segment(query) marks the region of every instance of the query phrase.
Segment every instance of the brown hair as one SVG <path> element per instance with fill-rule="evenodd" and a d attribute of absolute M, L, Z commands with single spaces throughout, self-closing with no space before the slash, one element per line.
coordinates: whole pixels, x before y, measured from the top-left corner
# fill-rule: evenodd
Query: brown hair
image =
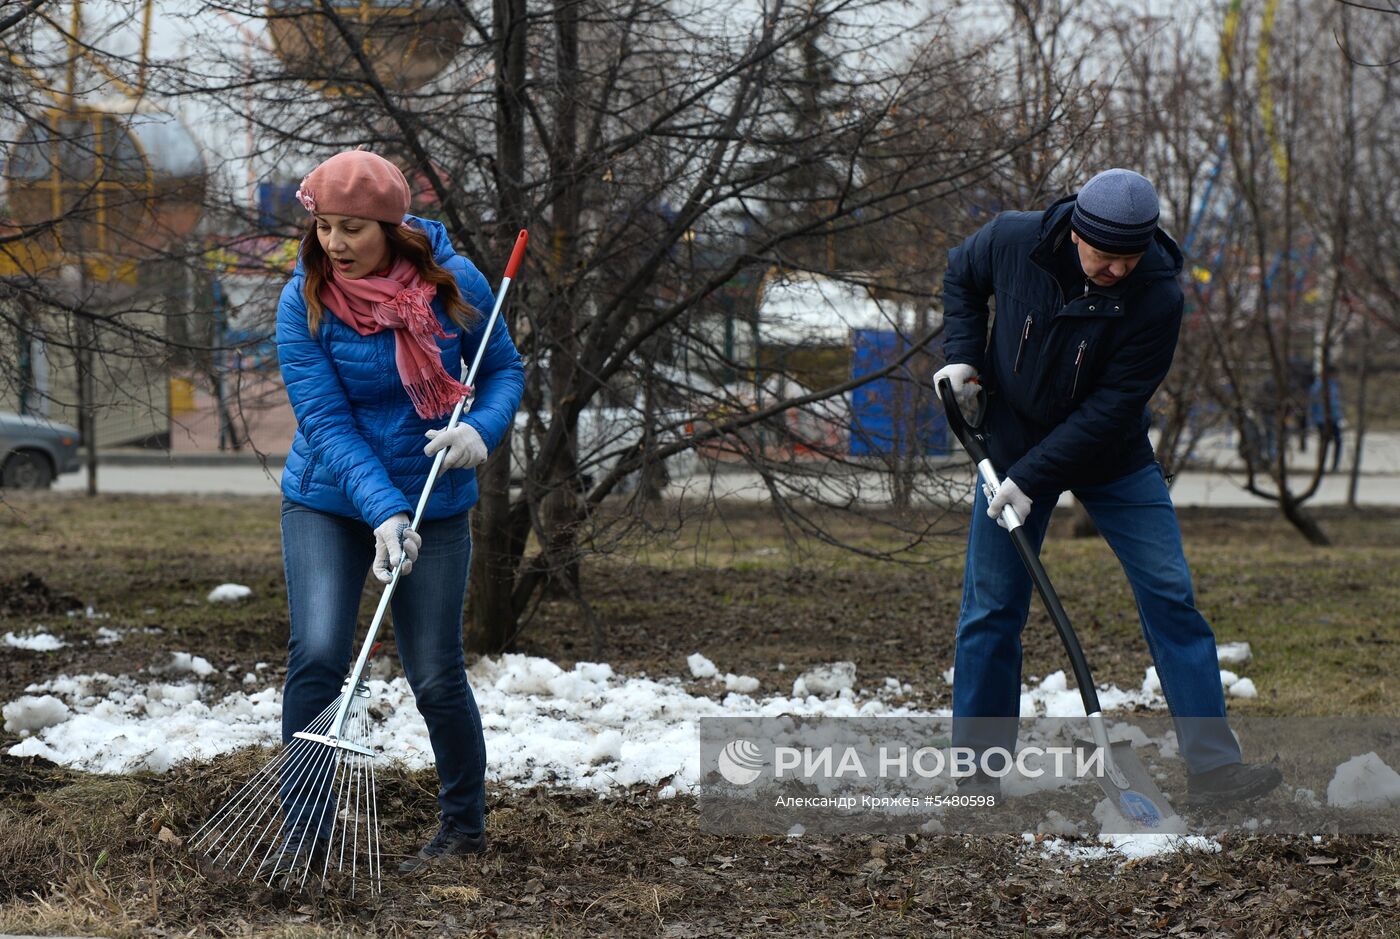
<path fill-rule="evenodd" d="M 391 262 L 398 257 L 404 258 L 415 266 L 424 280 L 436 286 L 436 297 L 441 299 L 448 317 L 459 326 L 469 329 L 481 316 L 463 297 L 453 274 L 436 262 L 429 237 L 418 228 L 378 221 L 387 239 Z M 330 264 L 317 236 L 315 219 L 312 215 L 301 243 L 301 256 L 304 272 L 303 294 L 306 305 L 309 331 L 315 335 L 325 309 L 318 296 L 330 272 Z"/>

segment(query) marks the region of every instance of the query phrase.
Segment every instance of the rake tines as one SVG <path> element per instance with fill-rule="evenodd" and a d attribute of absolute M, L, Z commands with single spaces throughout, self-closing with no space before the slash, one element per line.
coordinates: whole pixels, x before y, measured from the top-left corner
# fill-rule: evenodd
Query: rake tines
<path fill-rule="evenodd" d="M 363 876 L 372 894 L 381 888 L 380 851 L 373 751 L 367 747 L 369 732 L 366 686 L 360 682 L 347 704 L 344 692 L 229 800 L 191 837 L 190 848 L 203 855 L 209 865 L 289 889 L 326 885 L 333 878 L 348 878 L 351 896 Z M 337 722 L 343 729 L 339 735 L 331 733 Z"/>

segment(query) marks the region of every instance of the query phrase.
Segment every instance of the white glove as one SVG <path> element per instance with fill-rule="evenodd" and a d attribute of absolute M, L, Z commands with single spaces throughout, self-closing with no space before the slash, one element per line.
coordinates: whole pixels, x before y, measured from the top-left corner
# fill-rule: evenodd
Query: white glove
<path fill-rule="evenodd" d="M 423 451 L 426 456 L 432 456 L 442 449 L 447 447 L 447 453 L 444 459 L 443 469 L 470 468 L 479 465 L 487 459 L 488 453 L 486 445 L 474 427 L 464 422 L 459 422 L 456 426 L 448 430 L 431 429 L 425 433 L 430 440 Z"/>
<path fill-rule="evenodd" d="M 968 364 L 958 363 L 946 365 L 933 374 L 933 384 L 936 391 L 941 381 L 947 379 L 951 385 L 951 389 L 960 407 L 965 411 L 973 407 L 977 397 L 979 378 L 978 370 Z"/>
<path fill-rule="evenodd" d="M 418 556 L 422 541 L 421 536 L 415 531 L 410 530 L 411 519 L 407 513 L 402 512 L 392 516 L 374 530 L 376 546 L 373 574 L 382 584 L 391 581 L 395 567 L 403 560 L 402 575 L 407 576 Z"/>
<path fill-rule="evenodd" d="M 1020 490 L 1019 486 L 1010 477 L 1003 479 L 994 498 L 989 491 L 990 487 L 984 484 L 984 492 L 989 499 L 988 516 L 996 521 L 999 526 L 1004 529 L 1008 527 L 1002 517 L 1002 510 L 1009 505 L 1023 523 L 1028 519 L 1032 506 L 1032 500 Z"/>

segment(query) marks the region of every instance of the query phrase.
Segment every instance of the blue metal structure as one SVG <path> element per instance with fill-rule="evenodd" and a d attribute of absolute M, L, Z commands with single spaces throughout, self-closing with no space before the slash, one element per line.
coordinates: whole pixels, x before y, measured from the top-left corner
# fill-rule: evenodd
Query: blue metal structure
<path fill-rule="evenodd" d="M 867 456 L 915 453 L 927 455 L 947 455 L 949 448 L 946 419 L 930 389 L 919 385 L 915 377 L 906 370 L 862 384 L 852 392 L 852 413 L 850 451 L 851 456 Z M 891 330 L 852 329 L 852 378 L 858 378 L 882 370 L 909 350 L 909 338 Z"/>

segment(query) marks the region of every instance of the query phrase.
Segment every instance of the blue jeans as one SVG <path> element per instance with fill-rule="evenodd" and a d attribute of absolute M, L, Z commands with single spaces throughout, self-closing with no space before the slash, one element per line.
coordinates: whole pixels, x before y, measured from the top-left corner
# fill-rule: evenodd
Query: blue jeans
<path fill-rule="evenodd" d="M 1132 588 L 1147 644 L 1157 668 L 1163 693 L 1176 724 L 1179 746 L 1190 772 L 1198 773 L 1241 760 L 1240 749 L 1227 724 L 1214 633 L 1195 605 L 1190 573 L 1183 551 L 1177 517 L 1158 465 L 1154 463 L 1109 483 L 1073 489 L 1118 558 Z M 1013 749 L 1017 730 L 1015 720 L 966 722 L 960 735 L 956 718 L 1013 718 L 1018 714 L 1022 671 L 1021 633 L 1027 618 L 1033 585 L 1008 534 L 986 515 L 987 502 L 979 484 L 975 498 L 966 559 L 962 605 L 956 640 L 953 704 L 955 744 L 980 750 L 994 745 Z M 1044 498 L 1035 502 L 1024 527 L 1038 551 L 1043 542 L 1056 499 Z"/>
<path fill-rule="evenodd" d="M 439 802 L 443 816 L 471 834 L 484 830 L 486 752 L 480 714 L 467 680 L 461 637 L 462 614 L 471 552 L 468 513 L 421 523 L 422 548 L 410 574 L 400 580 L 390 604 L 398 653 L 430 737 L 440 783 Z M 358 647 L 356 623 L 362 592 L 373 559 L 375 542 L 372 529 L 362 521 L 318 511 L 284 500 L 282 508 L 282 539 L 290 618 L 289 660 L 283 705 L 283 742 L 288 743 L 296 731 L 303 730 L 338 697 Z"/>

